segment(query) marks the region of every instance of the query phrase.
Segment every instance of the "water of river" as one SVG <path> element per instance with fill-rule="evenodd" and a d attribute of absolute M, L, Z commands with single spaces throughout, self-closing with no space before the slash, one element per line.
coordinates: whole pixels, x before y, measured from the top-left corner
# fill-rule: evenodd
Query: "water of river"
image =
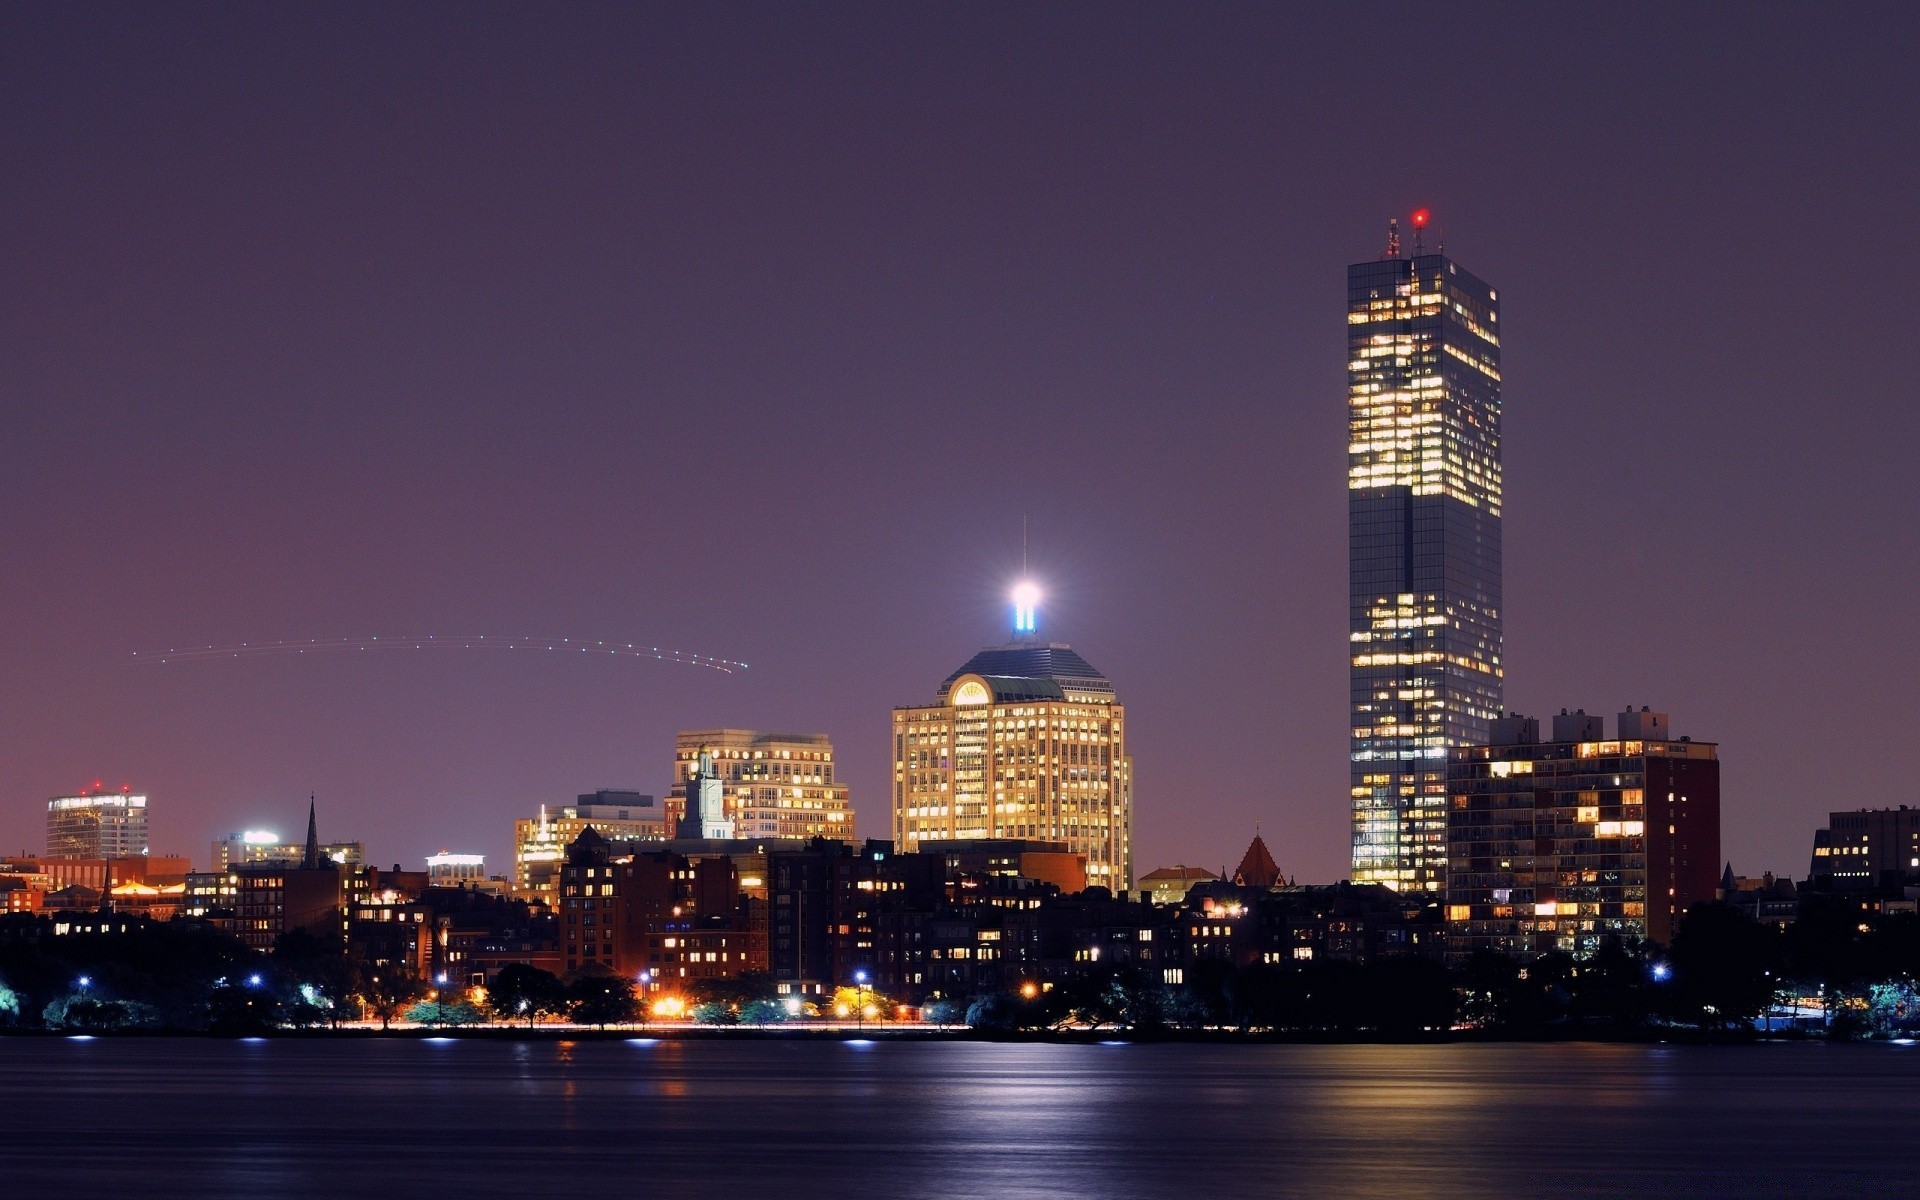
<path fill-rule="evenodd" d="M 1920 1196 L 1920 1047 L 1799 1045 L 1728 1047 L 1572 1045 L 1332 1046 L 1074 1045 L 778 1040 L 635 1041 L 0 1039 L 0 1186 L 13 1196 L 408 1197 L 1127 1197 Z"/>

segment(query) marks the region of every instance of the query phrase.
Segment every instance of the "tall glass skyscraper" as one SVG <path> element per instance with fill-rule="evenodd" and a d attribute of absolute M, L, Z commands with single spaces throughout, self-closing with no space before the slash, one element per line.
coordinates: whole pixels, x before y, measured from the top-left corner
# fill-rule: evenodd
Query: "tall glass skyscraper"
<path fill-rule="evenodd" d="M 1500 377 L 1497 292 L 1440 253 L 1401 256 L 1397 229 L 1383 258 L 1348 268 L 1352 877 L 1405 890 L 1439 892 L 1446 885 L 1446 767 L 1449 747 L 1483 742 L 1503 703 L 1501 561 Z"/>

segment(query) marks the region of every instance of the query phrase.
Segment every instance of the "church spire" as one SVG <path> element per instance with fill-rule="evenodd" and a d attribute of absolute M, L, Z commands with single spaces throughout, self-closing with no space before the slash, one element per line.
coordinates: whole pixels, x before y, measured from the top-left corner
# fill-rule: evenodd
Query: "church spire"
<path fill-rule="evenodd" d="M 314 795 L 310 795 L 309 818 L 302 867 L 307 870 L 317 869 L 320 865 L 320 850 L 317 835 L 317 826 Z"/>

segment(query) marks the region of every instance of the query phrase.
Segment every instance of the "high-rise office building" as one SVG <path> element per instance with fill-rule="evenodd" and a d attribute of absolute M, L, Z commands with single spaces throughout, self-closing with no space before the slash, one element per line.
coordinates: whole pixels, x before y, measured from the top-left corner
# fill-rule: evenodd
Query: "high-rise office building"
<path fill-rule="evenodd" d="M 1132 791 L 1131 761 L 1125 751 L 1124 712 L 1111 683 L 1068 645 L 1040 641 L 1037 635 L 1037 593 L 1027 585 L 1016 591 L 1013 643 L 982 650 L 943 681 L 932 705 L 894 709 L 893 832 L 900 851 L 915 852 L 923 843 L 981 839 L 1021 839 L 1064 844 L 1065 852 L 1085 856 L 1087 882 L 1117 891 L 1132 887 L 1131 829 Z"/>
<path fill-rule="evenodd" d="M 744 838 L 770 837 L 808 839 L 816 836 L 848 841 L 854 837 L 848 786 L 837 781 L 834 751 L 827 735 L 771 733 L 743 729 L 681 730 L 676 737 L 672 790 L 665 800 L 667 818 L 676 832 L 686 813 L 686 792 L 704 749 L 708 754 L 722 792 L 725 819 L 732 822 L 735 837 Z"/>
<path fill-rule="evenodd" d="M 1348 268 L 1350 620 L 1352 878 L 1405 890 L 1439 892 L 1445 881 L 1447 756 L 1451 747 L 1482 742 L 1503 704 L 1499 328 L 1497 292 L 1444 256 L 1423 251 L 1425 210 L 1414 215 L 1416 246 L 1403 258 L 1396 224 L 1383 257 Z"/>
<path fill-rule="evenodd" d="M 49 799 L 46 832 L 46 857 L 57 859 L 110 859 L 146 856 L 149 851 L 147 796 L 122 793 L 86 793 Z"/>

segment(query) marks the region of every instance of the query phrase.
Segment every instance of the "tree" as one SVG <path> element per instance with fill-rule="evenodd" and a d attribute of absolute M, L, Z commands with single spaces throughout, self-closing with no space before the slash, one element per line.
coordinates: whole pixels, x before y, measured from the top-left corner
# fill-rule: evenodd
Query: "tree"
<path fill-rule="evenodd" d="M 465 1001 L 445 1001 L 435 999 L 419 1001 L 405 1011 L 405 1020 L 435 1028 L 464 1026 L 478 1024 L 484 1019 L 484 1015 L 479 1008 Z"/>
<path fill-rule="evenodd" d="M 757 999 L 748 1003 L 741 1011 L 739 1017 L 740 1023 L 758 1025 L 783 1023 L 790 1015 L 785 1005 L 774 999 Z"/>
<path fill-rule="evenodd" d="M 1637 1028 L 1645 1023 L 1650 1012 L 1649 987 L 1650 969 L 1644 956 L 1626 946 L 1618 937 L 1607 936 L 1591 957 L 1578 965 L 1570 980 L 1573 1016 L 1587 1022 L 1608 1024 L 1618 1028 Z"/>
<path fill-rule="evenodd" d="M 999 1032 L 1010 1032 L 1023 1026 L 1022 1005 L 1013 997 L 1000 991 L 977 996 L 967 1009 L 966 1022 L 972 1029 Z"/>
<path fill-rule="evenodd" d="M 252 987 L 243 983 L 221 982 L 209 995 L 207 1005 L 209 1026 L 213 1032 L 230 1035 L 258 1034 L 273 1029 L 282 1023 L 281 1005 L 276 997 L 264 987 Z"/>
<path fill-rule="evenodd" d="M 1772 970 L 1778 964 L 1771 933 L 1742 911 L 1720 902 L 1704 902 L 1692 905 L 1676 933 L 1671 953 L 1676 1015 L 1704 1027 L 1734 1027 L 1749 1024 L 1773 998 Z"/>
<path fill-rule="evenodd" d="M 507 1021 L 524 1018 L 530 1026 L 540 1016 L 563 1014 L 568 1008 L 567 990 L 556 975 L 527 964 L 513 963 L 501 968 L 488 989 L 488 1003 L 494 1014 Z"/>
<path fill-rule="evenodd" d="M 732 1008 L 723 1003 L 712 1001 L 708 1001 L 695 1006 L 690 1015 L 695 1023 L 705 1025 L 729 1025 L 737 1023 L 739 1019 Z"/>
<path fill-rule="evenodd" d="M 698 1003 L 713 1002 L 740 1009 L 758 1000 L 778 1000 L 778 987 L 772 975 L 764 972 L 749 972 L 736 976 L 696 980 L 688 988 L 688 998 Z"/>
<path fill-rule="evenodd" d="M 425 985 L 417 975 L 403 967 L 389 965 L 372 970 L 363 980 L 358 992 L 358 998 L 367 1011 L 380 1020 L 383 1031 L 390 1029 L 391 1020 L 405 1012 L 414 1002 L 425 994 Z"/>
<path fill-rule="evenodd" d="M 1446 968 L 1438 962 L 1408 955 L 1401 955 L 1374 961 L 1367 969 L 1371 979 L 1370 995 L 1375 996 L 1371 1024 L 1383 1033 L 1404 1035 L 1451 1028 L 1455 1007 L 1454 991 Z"/>
<path fill-rule="evenodd" d="M 583 968 L 574 974 L 567 986 L 567 995 L 571 1019 L 578 1024 L 591 1024 L 604 1029 L 607 1025 L 630 1023 L 639 1019 L 641 1007 L 631 984 L 601 967 Z"/>
<path fill-rule="evenodd" d="M 923 1019 L 942 1028 L 948 1025 L 963 1024 L 967 1022 L 969 1004 L 965 1000 L 954 998 L 942 998 L 928 1001 L 923 1007 L 922 1012 Z"/>

